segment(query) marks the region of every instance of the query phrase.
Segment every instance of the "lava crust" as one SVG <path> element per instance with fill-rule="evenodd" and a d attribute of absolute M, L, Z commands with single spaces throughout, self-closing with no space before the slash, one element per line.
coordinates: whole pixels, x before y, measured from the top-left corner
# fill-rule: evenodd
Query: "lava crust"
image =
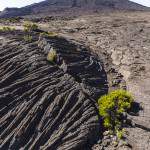
<path fill-rule="evenodd" d="M 89 148 L 98 137 L 101 130 L 100 124 L 98 120 L 98 115 L 96 103 L 97 98 L 108 91 L 106 74 L 101 63 L 96 56 L 92 55 L 89 50 L 80 43 L 60 37 L 45 37 L 41 36 L 39 39 L 37 33 L 33 33 L 33 42 L 25 42 L 23 38 L 24 34 L 22 31 L 16 31 L 13 33 L 5 33 L 1 32 L 0 41 L 0 149 L 6 149 L 13 150 L 26 149 L 30 150 L 34 149 L 51 150 L 75 150 L 73 149 L 81 150 Z M 47 61 L 47 54 L 53 49 L 55 49 L 57 53 L 57 59 L 54 63 Z"/>

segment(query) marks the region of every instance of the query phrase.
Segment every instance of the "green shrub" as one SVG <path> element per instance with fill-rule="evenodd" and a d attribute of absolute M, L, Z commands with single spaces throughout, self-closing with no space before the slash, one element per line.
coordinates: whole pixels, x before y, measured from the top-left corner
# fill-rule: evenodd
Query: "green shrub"
<path fill-rule="evenodd" d="M 0 31 L 6 32 L 7 31 L 14 31 L 16 29 L 11 27 L 5 26 L 1 28 L 0 27 Z"/>
<path fill-rule="evenodd" d="M 23 38 L 25 42 L 32 42 L 33 38 L 31 35 L 25 35 Z"/>
<path fill-rule="evenodd" d="M 21 20 L 20 19 L 19 17 L 16 17 L 12 18 L 6 18 L 6 21 L 9 23 L 17 23 Z"/>
<path fill-rule="evenodd" d="M 116 134 L 118 138 L 121 138 L 123 134 L 122 125 L 123 127 L 123 122 L 122 116 L 123 118 L 123 113 L 127 111 L 131 106 L 131 104 L 133 101 L 133 96 L 132 98 L 131 94 L 124 90 L 117 90 L 112 92 L 107 95 L 101 97 L 98 101 L 99 108 L 99 112 L 100 116 L 102 116 L 104 120 L 104 127 L 105 127 L 110 130 L 112 130 L 114 134 Z"/>
<path fill-rule="evenodd" d="M 55 61 L 57 56 L 56 52 L 57 51 L 52 48 L 49 52 L 47 56 L 47 60 L 51 62 L 54 62 Z"/>
<path fill-rule="evenodd" d="M 28 34 L 23 37 L 24 41 L 28 42 L 32 42 L 33 38 L 31 34 L 32 31 L 36 31 L 38 29 L 38 25 L 34 24 L 36 23 L 25 22 L 23 26 L 24 27 L 24 31 L 28 33 L 25 34 Z"/>
<path fill-rule="evenodd" d="M 43 32 L 39 34 L 41 35 L 40 36 L 53 37 L 55 37 L 59 34 L 52 32 Z"/>
<path fill-rule="evenodd" d="M 19 23 L 21 19 L 21 17 L 12 17 L 10 18 L 0 18 L 0 22 L 3 23 Z"/>
<path fill-rule="evenodd" d="M 123 129 L 119 129 L 121 130 L 116 130 L 116 136 L 119 138 L 117 139 L 121 139 L 123 136 L 125 132 L 125 130 Z"/>
<path fill-rule="evenodd" d="M 34 23 L 26 22 L 23 24 L 24 30 L 26 32 L 36 31 L 38 29 L 38 25 Z"/>

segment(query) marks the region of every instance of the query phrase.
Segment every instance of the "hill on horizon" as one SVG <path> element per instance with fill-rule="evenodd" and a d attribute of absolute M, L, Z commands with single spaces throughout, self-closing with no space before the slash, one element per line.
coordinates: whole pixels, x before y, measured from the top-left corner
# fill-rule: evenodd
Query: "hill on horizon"
<path fill-rule="evenodd" d="M 94 12 L 108 10 L 150 10 L 150 8 L 143 6 L 134 2 L 132 2 L 128 0 L 124 1 L 126 0 L 46 0 L 44 1 L 30 5 L 20 8 L 7 8 L 0 12 L 0 18 L 22 16 L 29 15 L 42 14 L 47 15 L 51 14 L 52 15 L 59 14 L 63 15 L 62 14 L 69 12 L 68 14 L 73 14 L 71 15 L 89 12 Z"/>

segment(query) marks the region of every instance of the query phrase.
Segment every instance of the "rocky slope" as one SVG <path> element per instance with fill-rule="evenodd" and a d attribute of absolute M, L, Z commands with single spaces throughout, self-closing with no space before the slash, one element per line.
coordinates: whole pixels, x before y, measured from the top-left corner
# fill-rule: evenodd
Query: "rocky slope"
<path fill-rule="evenodd" d="M 97 139 L 102 128 L 100 127 L 96 103 L 96 99 L 101 95 L 107 92 L 108 88 L 107 83 L 107 77 L 102 65 L 96 56 L 92 55 L 89 50 L 81 44 L 59 37 L 46 38 L 41 36 L 38 41 L 38 35 L 33 33 L 34 40 L 30 43 L 24 41 L 23 39 L 24 33 L 20 31 L 16 31 L 13 33 L 0 32 L 0 149 L 8 149 L 12 150 L 27 149 L 49 149 L 53 150 L 57 149 L 59 150 L 88 149 Z M 55 49 L 57 53 L 57 59 L 54 64 L 46 60 L 48 54 L 53 50 Z"/>
<path fill-rule="evenodd" d="M 45 1 L 35 4 L 20 8 L 7 8 L 3 11 L 0 13 L 0 17 L 12 17 L 19 16 L 39 14 L 44 15 L 59 15 L 66 14 L 71 15 L 84 14 L 90 12 L 95 12 L 105 10 L 146 10 L 150 10 L 149 8 L 145 7 L 135 3 L 128 0 L 45 0 Z"/>
<path fill-rule="evenodd" d="M 127 128 L 128 134 L 128 138 L 133 148 L 137 150 L 149 150 L 150 144 L 150 116 L 149 118 L 150 110 L 150 58 L 150 41 L 149 43 L 150 35 L 150 13 L 140 12 L 121 12 L 119 13 L 110 13 L 95 15 L 78 17 L 78 18 L 67 21 L 62 21 L 58 20 L 49 22 L 48 28 L 46 28 L 43 24 L 43 28 L 49 29 L 63 34 L 64 36 L 72 38 L 81 42 L 89 46 L 92 51 L 98 54 L 98 55 L 105 64 L 105 70 L 111 67 L 112 72 L 116 70 L 122 74 L 127 85 L 127 89 L 134 95 L 136 104 L 134 113 L 130 114 L 130 117 L 134 123 L 132 128 L 130 127 Z M 119 81 L 114 74 L 109 85 L 113 85 L 119 82 Z M 105 150 L 113 149 L 112 146 L 108 146 L 110 141 L 105 143 Z M 105 60 L 110 57 L 110 62 Z M 102 147 L 100 145 L 99 149 Z M 107 75 L 109 74 L 108 70 Z"/>
<path fill-rule="evenodd" d="M 96 15 L 90 15 L 64 19 L 64 17 L 56 18 L 40 19 L 39 22 L 40 28 L 49 31 L 58 33 L 67 39 L 58 38 L 50 39 L 40 38 L 38 43 L 38 35 L 34 36 L 35 41 L 30 44 L 23 41 L 23 37 L 22 32 L 17 32 L 15 38 L 13 34 L 7 34 L 1 33 L 1 56 L 7 59 L 7 61 L 1 62 L 2 69 L 1 77 L 5 79 L 13 74 L 15 66 L 19 67 L 23 64 L 28 66 L 26 68 L 35 66 L 39 62 L 42 74 L 43 74 L 43 68 L 50 65 L 52 68 L 56 65 L 62 72 L 68 75 L 69 74 L 75 82 L 75 86 L 79 84 L 79 89 L 86 98 L 82 101 L 80 106 L 85 107 L 84 111 L 80 111 L 83 113 L 87 107 L 83 106 L 85 99 L 89 99 L 89 105 L 91 104 L 95 114 L 90 116 L 92 118 L 97 116 L 96 101 L 96 95 L 101 95 L 101 88 L 103 87 L 105 92 L 104 93 L 115 88 L 126 88 L 134 95 L 135 101 L 134 111 L 127 116 L 132 120 L 131 125 L 126 127 L 127 133 L 129 134 L 126 135 L 129 145 L 124 147 L 124 143 L 121 143 L 117 146 L 112 145 L 112 138 L 106 136 L 91 148 L 94 150 L 123 150 L 127 149 L 131 150 L 149 150 L 150 144 L 150 116 L 149 118 L 150 110 L 149 100 L 150 94 L 150 50 L 149 52 L 150 44 L 149 40 L 150 38 L 150 12 L 115 12 L 113 13 L 104 13 Z M 2 98 L 9 95 L 4 101 L 9 104 L 3 108 L 6 112 L 7 115 L 2 115 L 2 118 L 9 118 L 3 120 L 1 124 L 7 124 L 7 133 L 2 132 L 3 138 L 0 142 L 4 145 L 8 142 L 9 147 L 19 133 L 14 133 L 19 129 L 23 130 L 22 136 L 28 136 L 28 132 L 23 127 L 25 119 L 23 122 L 13 122 L 9 116 L 13 116 L 13 111 L 11 106 L 15 106 L 16 112 L 18 112 L 15 103 L 17 101 L 21 103 L 22 99 L 17 100 L 14 98 L 18 97 L 17 92 L 28 91 L 28 87 L 25 90 L 24 86 L 18 87 L 16 93 L 14 89 L 6 88 L 8 86 L 5 81 L 4 87 L 1 88 Z M 74 71 L 80 72 L 79 68 L 82 66 L 79 62 L 84 62 L 80 50 L 85 52 L 85 48 L 88 52 L 88 59 L 84 61 L 87 62 L 92 63 L 93 59 L 100 64 L 98 68 L 103 65 L 103 71 L 98 72 L 98 79 L 103 78 L 102 87 L 99 88 L 101 81 L 94 79 L 91 80 L 91 74 L 95 77 L 97 73 L 96 65 L 93 66 L 95 71 L 88 72 L 90 77 L 86 78 L 79 73 L 77 77 Z M 19 78 L 27 80 L 31 78 L 31 82 L 29 81 L 29 88 L 33 86 L 36 91 L 37 84 L 44 85 L 53 88 L 55 83 L 48 78 L 41 77 L 32 80 L 33 76 L 37 76 L 40 72 L 35 72 L 29 69 L 29 76 L 24 76 L 17 73 L 14 81 L 10 83 L 10 87 L 18 84 Z M 94 133 L 94 128 L 90 132 L 91 124 L 85 126 L 84 121 L 75 129 L 81 129 L 86 128 L 88 140 L 84 140 L 81 135 L 80 141 L 75 138 L 78 134 L 74 135 L 76 145 L 78 148 L 78 141 L 82 149 L 89 147 L 94 142 L 92 137 L 96 138 L 102 135 L 102 133 Z M 47 62 L 46 58 L 51 46 L 55 48 L 60 56 L 55 65 Z M 36 137 L 38 131 L 27 124 L 24 124 L 28 131 L 32 128 L 34 133 L 30 134 Z M 18 62 L 17 64 L 14 56 L 10 53 L 16 51 L 15 47 L 19 48 L 23 55 L 20 55 L 18 49 L 16 54 Z M 49 74 L 45 72 L 46 77 L 52 77 L 57 79 L 56 74 L 51 74 L 49 70 Z M 95 132 L 103 129 L 97 129 L 99 123 L 94 119 Z M 65 77 L 63 80 L 68 83 L 64 84 L 70 86 L 70 81 Z M 32 104 L 32 99 L 29 97 L 32 91 L 26 94 L 25 99 L 27 96 Z M 78 51 L 80 55 L 72 55 L 72 50 Z M 52 106 L 57 108 L 58 104 L 57 102 L 52 101 Z M 22 23 L 17 23 L 17 27 L 21 29 Z M 65 86 L 61 86 L 58 89 L 66 90 Z M 41 120 L 34 124 L 41 126 Z M 57 82 L 53 92 L 57 91 Z M 26 110 L 28 116 L 34 116 Z M 41 118 L 45 120 L 45 115 L 41 114 Z M 35 106 L 30 112 L 39 104 L 33 102 Z M 46 93 L 45 87 L 42 87 L 44 90 L 42 94 Z M 14 125 L 16 123 L 20 124 L 18 128 Z M 35 138 L 31 136 L 31 144 Z M 44 137 L 49 130 L 47 129 L 44 133 Z M 41 100 L 39 98 L 35 98 L 36 102 Z M 93 95 L 92 91 L 100 94 Z M 82 70 L 82 74 L 87 68 L 86 67 Z M 8 53 L 7 57 L 4 57 L 6 52 Z M 39 56 L 43 58 L 42 61 L 37 56 Z M 10 100 L 15 102 L 11 105 Z M 68 52 L 68 48 L 70 52 L 66 54 L 63 52 Z M 24 144 L 28 142 L 26 140 L 22 147 L 24 147 Z M 88 64 L 83 63 L 84 67 Z M 16 24 L 11 24 L 7 23 L 11 26 Z M 24 116 L 18 114 L 18 117 Z M 66 133 L 71 135 L 70 131 Z M 39 115 L 36 110 L 35 114 Z M 75 43 L 71 47 L 70 44 Z M 91 72 L 95 72 L 94 76 Z M 42 80 L 46 82 L 42 84 Z M 95 80 L 98 85 L 96 87 Z M 90 84 L 94 82 L 94 86 Z M 58 124 L 62 124 L 59 120 Z M 73 120 L 72 124 L 76 124 Z M 39 132 L 43 132 L 42 128 Z M 34 120 L 29 122 L 34 123 Z M 17 47 L 20 45 L 24 47 Z M 26 88 L 28 86 L 25 82 Z M 108 87 L 104 85 L 107 83 Z M 51 139 L 53 140 L 53 133 Z M 8 67 L 8 70 L 4 70 Z M 41 82 L 39 78 L 42 78 Z M 88 89 L 94 89 L 91 91 Z M 84 128 L 80 128 L 81 125 Z M 4 141 L 8 141 L 5 144 Z M 66 111 L 63 116 L 64 118 Z M 59 143 L 57 146 L 60 147 Z M 24 100 L 25 102 L 29 100 Z M 65 148 L 61 146 L 62 149 Z M 101 75 L 102 72 L 103 77 Z"/>

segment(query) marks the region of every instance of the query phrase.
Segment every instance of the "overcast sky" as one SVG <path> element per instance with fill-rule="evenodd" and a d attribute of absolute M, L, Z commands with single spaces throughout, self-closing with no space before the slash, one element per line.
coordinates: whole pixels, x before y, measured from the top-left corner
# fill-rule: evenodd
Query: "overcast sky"
<path fill-rule="evenodd" d="M 150 0 L 129 0 L 135 2 L 136 2 L 143 5 L 150 7 Z"/>
<path fill-rule="evenodd" d="M 22 7 L 33 3 L 42 1 L 44 0 L 0 0 L 0 11 L 7 7 Z M 141 4 L 142 4 L 146 6 L 149 6 L 150 8 L 150 0 L 130 0 Z"/>
<path fill-rule="evenodd" d="M 0 0 L 0 11 L 7 7 L 21 7 L 34 3 L 39 2 L 44 0 Z"/>

